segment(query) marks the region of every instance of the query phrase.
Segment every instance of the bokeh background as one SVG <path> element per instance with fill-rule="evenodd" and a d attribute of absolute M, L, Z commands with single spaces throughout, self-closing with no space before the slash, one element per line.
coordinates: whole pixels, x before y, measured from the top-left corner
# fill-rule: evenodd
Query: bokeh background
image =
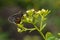
<path fill-rule="evenodd" d="M 30 9 L 34 8 L 35 10 L 46 9 L 51 10 L 51 14 L 50 12 L 49 16 L 47 16 L 48 20 L 47 21 L 47 25 L 44 31 L 45 34 L 47 31 L 53 32 L 51 33 L 56 34 L 59 32 L 60 32 L 60 0 L 0 0 L 0 40 L 23 40 L 23 37 L 26 35 L 32 35 L 30 36 L 34 35 L 38 35 L 39 37 L 39 33 L 35 31 L 31 33 L 28 32 L 18 33 L 16 28 L 18 27 L 14 24 L 9 22 L 8 19 L 9 16 L 17 13 L 20 11 L 24 12 L 28 9 Z M 40 39 L 42 40 L 41 36 Z M 28 36 L 29 38 L 31 37 L 29 36 Z"/>

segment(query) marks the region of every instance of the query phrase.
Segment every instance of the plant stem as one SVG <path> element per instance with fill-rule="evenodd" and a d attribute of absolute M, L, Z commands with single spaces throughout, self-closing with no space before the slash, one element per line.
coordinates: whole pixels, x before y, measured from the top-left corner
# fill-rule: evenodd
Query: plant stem
<path fill-rule="evenodd" d="M 41 17 L 40 29 L 42 28 L 43 24 L 43 17 Z M 44 39 L 45 39 L 45 37 L 43 33 L 39 30 L 39 32 Z"/>
<path fill-rule="evenodd" d="M 34 25 L 34 23 L 32 23 L 36 29 L 36 30 L 40 31 L 37 26 Z"/>
<path fill-rule="evenodd" d="M 43 17 L 41 17 L 40 29 L 41 29 L 43 23 L 43 19 L 42 21 Z"/>
<path fill-rule="evenodd" d="M 45 38 L 44 34 L 40 31 L 39 32 L 44 39 L 45 39 Z"/>
<path fill-rule="evenodd" d="M 43 33 L 37 28 L 38 27 L 33 24 L 36 29 L 41 35 L 45 40 L 45 37 Z"/>

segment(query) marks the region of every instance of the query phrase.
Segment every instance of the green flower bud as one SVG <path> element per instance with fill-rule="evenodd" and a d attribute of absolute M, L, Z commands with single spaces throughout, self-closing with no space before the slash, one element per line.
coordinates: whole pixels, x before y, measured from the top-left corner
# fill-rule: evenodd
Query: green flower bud
<path fill-rule="evenodd" d="M 27 16 L 32 16 L 34 11 L 34 9 L 30 9 L 32 10 L 28 10 L 25 12 L 29 15 Z"/>
<path fill-rule="evenodd" d="M 21 29 L 19 28 L 16 29 L 18 30 L 16 31 L 21 32 Z"/>
<path fill-rule="evenodd" d="M 34 9 L 33 9 L 26 11 L 26 13 L 29 13 L 34 11 Z"/>
<path fill-rule="evenodd" d="M 26 14 L 22 15 L 25 17 L 26 17 Z"/>
<path fill-rule="evenodd" d="M 43 12 L 46 12 L 46 10 L 44 9 L 40 10 Z"/>

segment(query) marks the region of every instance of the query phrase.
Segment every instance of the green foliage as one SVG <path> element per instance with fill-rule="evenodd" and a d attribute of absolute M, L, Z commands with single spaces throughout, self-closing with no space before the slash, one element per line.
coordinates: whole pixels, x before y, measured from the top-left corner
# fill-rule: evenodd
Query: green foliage
<path fill-rule="evenodd" d="M 55 36 L 50 32 L 47 32 L 46 35 L 46 39 L 44 40 L 60 40 L 60 38 L 59 38 Z M 59 34 L 59 33 L 58 32 L 58 34 Z"/>
<path fill-rule="evenodd" d="M 45 28 L 47 23 L 46 22 L 47 18 L 45 17 L 51 12 L 48 10 L 43 9 L 41 10 L 36 11 L 33 9 L 29 9 L 31 10 L 27 10 L 25 14 L 22 16 L 20 24 L 16 24 L 18 25 L 17 31 L 18 29 L 18 32 L 23 32 L 29 30 L 29 32 L 31 32 L 35 30 L 37 30 L 41 35 L 44 39 L 45 40 L 59 40 L 59 38 L 54 36 L 52 33 L 48 32 L 47 32 L 45 36 L 44 35 L 42 31 L 43 29 L 44 31 L 44 27 Z M 35 28 L 29 28 L 29 29 L 23 26 L 25 25 L 22 23 L 30 23 L 35 26 L 33 27 Z M 27 39 L 26 38 L 26 40 L 27 40 Z"/>

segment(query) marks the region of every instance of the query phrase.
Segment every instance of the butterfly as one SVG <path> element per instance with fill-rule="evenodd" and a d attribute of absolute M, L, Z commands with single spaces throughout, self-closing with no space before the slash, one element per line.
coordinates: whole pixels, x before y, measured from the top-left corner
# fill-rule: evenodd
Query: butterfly
<path fill-rule="evenodd" d="M 21 20 L 23 16 L 24 12 L 21 12 L 14 14 L 8 17 L 8 21 L 11 23 L 16 24 L 20 24 Z M 23 25 L 27 28 L 32 28 L 34 26 L 30 23 L 23 23 Z"/>
<path fill-rule="evenodd" d="M 23 14 L 23 12 L 19 12 L 19 13 L 14 14 L 8 17 L 8 20 L 10 23 L 19 24 L 21 20 L 21 18 Z"/>

